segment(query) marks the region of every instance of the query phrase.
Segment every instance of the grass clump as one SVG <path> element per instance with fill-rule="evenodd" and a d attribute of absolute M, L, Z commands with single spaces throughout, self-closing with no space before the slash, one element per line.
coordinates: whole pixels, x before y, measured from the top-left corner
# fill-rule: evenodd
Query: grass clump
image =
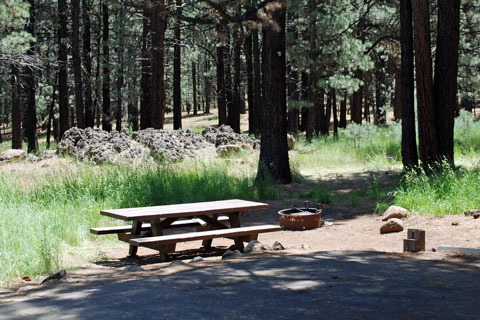
<path fill-rule="evenodd" d="M 25 176 L 6 175 L 0 176 L 0 253 L 0 283 L 12 277 L 27 275 L 33 276 L 50 272 L 65 266 L 61 256 L 70 248 L 81 245 L 90 238 L 89 231 L 91 227 L 115 224 L 115 220 L 102 217 L 98 212 L 102 209 L 157 205 L 239 198 L 249 200 L 279 199 L 281 195 L 273 185 L 267 181 L 260 185 L 254 185 L 252 177 L 230 174 L 222 164 L 186 164 L 181 165 L 149 167 L 134 167 L 115 165 L 106 165 L 98 167 L 87 165 L 60 172 L 56 171 L 47 177 L 35 178 L 35 183 L 22 184 L 18 182 Z"/>
<path fill-rule="evenodd" d="M 400 185 L 392 194 L 394 198 L 394 203 L 409 210 L 414 214 L 440 216 L 451 214 L 459 213 L 469 209 L 480 207 L 480 198 L 476 196 L 480 191 L 480 168 L 468 170 L 462 168 L 456 169 L 451 168 L 447 163 L 441 165 L 440 169 L 428 175 L 423 170 L 419 173 L 412 171 L 408 172 L 403 178 Z"/>

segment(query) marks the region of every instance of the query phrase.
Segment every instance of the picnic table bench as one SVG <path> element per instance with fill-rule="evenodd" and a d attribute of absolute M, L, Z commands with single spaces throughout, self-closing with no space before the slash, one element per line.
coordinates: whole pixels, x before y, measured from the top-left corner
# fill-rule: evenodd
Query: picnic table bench
<path fill-rule="evenodd" d="M 162 260 L 166 259 L 167 254 L 175 251 L 176 243 L 190 241 L 203 240 L 203 247 L 210 248 L 213 238 L 229 238 L 234 240 L 236 249 L 243 250 L 243 242 L 248 242 L 257 239 L 259 233 L 278 231 L 282 229 L 277 225 L 261 225 L 245 227 L 241 227 L 240 216 L 246 211 L 253 211 L 268 208 L 268 204 L 235 199 L 227 200 L 180 204 L 134 208 L 101 210 L 101 214 L 110 217 L 133 222 L 131 226 L 122 226 L 91 228 L 91 233 L 99 235 L 108 234 L 117 234 L 119 240 L 130 243 L 129 254 L 135 257 L 139 245 L 159 251 Z M 196 232 L 191 232 L 165 235 L 164 232 L 170 228 L 196 227 Z"/>

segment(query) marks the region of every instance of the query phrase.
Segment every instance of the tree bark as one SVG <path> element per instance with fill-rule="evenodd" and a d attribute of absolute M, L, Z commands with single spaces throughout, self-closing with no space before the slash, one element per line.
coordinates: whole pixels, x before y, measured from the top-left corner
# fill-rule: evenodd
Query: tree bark
<path fill-rule="evenodd" d="M 173 72 L 174 70 L 173 79 L 173 116 L 174 120 L 173 125 L 174 130 L 182 128 L 182 117 L 181 84 L 181 25 L 180 20 L 176 20 L 174 28 L 174 61 Z M 176 0 L 176 10 L 178 15 L 182 15 L 182 0 Z"/>
<path fill-rule="evenodd" d="M 231 39 L 229 31 L 227 31 L 227 45 L 224 52 L 225 64 L 224 69 L 224 73 L 225 93 L 226 99 L 227 121 L 228 126 L 232 126 L 233 119 L 234 113 L 232 112 L 233 104 L 233 90 L 232 83 L 231 62 L 232 56 L 230 47 Z"/>
<path fill-rule="evenodd" d="M 272 6 L 266 7 L 266 14 L 271 17 L 272 24 L 265 25 L 263 29 L 263 48 L 262 59 L 264 94 L 264 104 L 262 110 L 261 135 L 261 146 L 259 164 L 257 175 L 257 181 L 272 178 L 275 183 L 290 183 L 292 179 L 289 163 L 287 140 L 286 101 L 286 77 L 285 36 L 286 0 L 275 0 Z"/>
<path fill-rule="evenodd" d="M 64 133 L 70 128 L 69 117 L 68 87 L 67 62 L 67 5 L 66 0 L 58 0 L 58 15 L 59 21 L 57 34 L 59 47 L 58 56 L 58 64 L 59 70 L 58 70 L 59 116 L 59 141 L 62 138 Z"/>
<path fill-rule="evenodd" d="M 85 127 L 94 127 L 94 117 L 92 97 L 92 91 L 91 78 L 92 72 L 91 49 L 91 22 L 90 18 L 91 10 L 91 5 L 89 0 L 82 0 L 82 9 L 83 31 L 83 55 L 84 69 L 85 75 L 83 81 L 85 84 L 85 117 Z"/>
<path fill-rule="evenodd" d="M 340 114 L 339 127 L 342 128 L 346 128 L 347 123 L 346 119 L 347 109 L 346 107 L 347 103 L 347 99 L 348 98 L 344 97 L 340 104 Z"/>
<path fill-rule="evenodd" d="M 429 166 L 434 164 L 438 160 L 438 148 L 436 135 L 435 114 L 433 103 L 433 93 L 432 68 L 430 34 L 429 5 L 429 0 L 415 0 L 415 49 L 416 71 L 417 84 L 416 88 L 417 92 L 417 104 L 419 116 L 419 140 L 420 158 L 425 169 L 429 171 Z"/>
<path fill-rule="evenodd" d="M 192 61 L 192 78 L 193 96 L 193 114 L 196 115 L 197 115 L 198 111 L 197 92 L 197 78 L 196 65 L 195 61 Z"/>
<path fill-rule="evenodd" d="M 363 90 L 363 86 L 362 84 L 359 88 L 353 95 L 351 103 L 351 121 L 360 124 L 362 123 L 362 106 Z M 361 80 L 363 80 L 363 72 L 359 70 L 358 69 L 355 73 L 355 77 Z"/>
<path fill-rule="evenodd" d="M 241 82 L 241 40 L 236 28 L 233 34 L 234 50 L 234 79 L 232 95 L 232 105 L 230 119 L 230 125 L 235 133 L 240 133 L 240 120 L 241 102 L 241 88 L 240 90 Z"/>
<path fill-rule="evenodd" d="M 216 51 L 217 55 L 217 69 L 216 73 L 217 83 L 217 104 L 218 112 L 219 126 L 223 125 L 227 123 L 227 115 L 226 96 L 225 92 L 224 69 L 224 51 L 225 47 L 224 46 L 223 39 L 219 39 L 220 43 L 217 47 Z M 222 27 L 218 27 L 216 32 L 219 32 L 222 38 Z"/>
<path fill-rule="evenodd" d="M 249 134 L 255 134 L 255 120 L 254 118 L 256 105 L 255 107 L 254 91 L 253 74 L 253 62 L 252 33 L 251 31 L 246 39 L 244 44 L 245 58 L 246 63 L 247 85 L 248 112 L 249 128 Z"/>
<path fill-rule="evenodd" d="M 338 122 L 337 105 L 337 101 L 335 92 L 332 91 L 332 100 L 333 114 L 334 120 L 333 122 L 334 126 L 333 130 L 334 132 L 334 136 L 337 137 L 338 135 Z"/>
<path fill-rule="evenodd" d="M 152 77 L 151 62 L 152 64 L 151 48 L 152 44 L 151 39 L 151 24 L 152 12 L 151 7 L 152 3 L 149 0 L 144 7 L 143 14 L 142 48 L 141 77 L 141 84 L 140 119 L 140 129 L 144 130 L 145 129 L 152 126 L 151 120 L 153 99 L 152 94 Z"/>
<path fill-rule="evenodd" d="M 22 149 L 22 135 L 21 112 L 22 107 L 21 103 L 21 99 L 19 71 L 17 67 L 12 64 L 11 69 L 12 74 L 11 87 L 12 99 L 11 97 L 12 109 L 12 149 Z"/>
<path fill-rule="evenodd" d="M 418 165 L 418 157 L 416 139 L 415 119 L 414 100 L 414 65 L 413 46 L 412 5 L 412 0 L 401 0 L 400 5 L 401 39 L 401 57 L 400 78 L 401 82 L 400 89 L 401 112 L 402 122 L 402 162 L 405 169 L 411 168 Z"/>
<path fill-rule="evenodd" d="M 103 88 L 102 92 L 103 98 L 102 102 L 103 106 L 102 109 L 103 110 L 102 117 L 102 129 L 109 132 L 112 130 L 112 115 L 111 111 L 110 90 L 110 70 L 109 47 L 110 47 L 109 40 L 109 17 L 108 4 L 104 2 L 102 5 L 103 17 L 103 43 L 102 41 L 103 49 L 103 83 L 102 81 Z"/>
<path fill-rule="evenodd" d="M 374 123 L 377 125 L 382 125 L 386 124 L 386 114 L 385 109 L 386 101 L 385 88 L 386 90 L 385 79 L 385 72 L 386 74 L 385 66 L 385 62 L 380 58 L 378 58 L 375 74 L 375 108 Z"/>
<path fill-rule="evenodd" d="M 205 65 L 204 85 L 205 104 L 204 111 L 205 115 L 210 113 L 211 93 L 211 79 L 209 75 L 206 74 L 210 71 L 210 60 L 206 58 Z"/>
<path fill-rule="evenodd" d="M 30 153 L 38 151 L 37 126 L 36 100 L 35 96 L 36 90 L 35 71 L 30 67 L 27 67 L 25 71 L 25 79 L 27 90 L 27 103 L 25 113 L 25 136 L 27 140 L 27 151 Z M 35 37 L 35 5 L 34 0 L 29 0 L 30 7 L 29 10 L 30 15 L 29 20 L 25 26 L 25 30 Z M 35 44 L 32 42 L 27 52 L 28 55 L 35 55 Z"/>
<path fill-rule="evenodd" d="M 165 55 L 165 49 L 164 45 L 166 26 L 166 14 L 164 0 L 155 0 L 153 9 L 152 26 L 152 47 L 153 51 L 152 60 L 152 72 L 153 94 L 153 102 L 151 120 L 152 118 L 152 127 L 156 129 L 163 129 L 165 110 L 165 86 L 164 77 Z"/>
<path fill-rule="evenodd" d="M 82 73 L 80 53 L 80 38 L 79 34 L 80 24 L 80 0 L 71 0 L 72 14 L 72 63 L 74 75 L 75 89 L 74 88 L 75 96 L 75 102 L 77 126 L 79 128 L 85 128 L 85 120 L 83 98 L 83 92 Z"/>
<path fill-rule="evenodd" d="M 256 29 L 252 31 L 252 44 L 253 66 L 253 88 L 254 104 L 255 106 L 253 119 L 255 124 L 254 127 L 254 134 L 258 135 L 260 132 L 261 109 L 262 97 L 262 87 L 260 55 L 259 40 L 259 31 Z"/>
<path fill-rule="evenodd" d="M 439 158 L 448 160 L 452 166 L 454 162 L 454 118 L 457 107 L 457 84 L 458 62 L 459 34 L 460 0 L 438 0 L 438 15 L 437 44 L 435 66 L 435 74 L 433 91 L 435 111 L 435 120 L 436 124 Z"/>

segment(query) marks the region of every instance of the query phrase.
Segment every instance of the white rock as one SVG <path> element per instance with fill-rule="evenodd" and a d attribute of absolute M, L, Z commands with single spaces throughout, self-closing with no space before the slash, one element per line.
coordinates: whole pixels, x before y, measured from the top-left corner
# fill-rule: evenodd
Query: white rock
<path fill-rule="evenodd" d="M 27 153 L 24 151 L 20 149 L 8 149 L 10 150 L 6 150 L 0 153 L 0 161 L 8 161 L 23 160 L 27 157 Z"/>
<path fill-rule="evenodd" d="M 241 252 L 238 250 L 233 250 L 235 251 L 229 250 L 228 250 L 222 255 L 222 259 L 228 259 L 235 258 L 241 256 Z"/>
<path fill-rule="evenodd" d="M 409 211 L 401 207 L 397 206 L 390 206 L 384 213 L 382 216 L 382 221 L 387 221 L 392 218 L 396 218 L 401 219 L 406 218 L 410 213 Z"/>

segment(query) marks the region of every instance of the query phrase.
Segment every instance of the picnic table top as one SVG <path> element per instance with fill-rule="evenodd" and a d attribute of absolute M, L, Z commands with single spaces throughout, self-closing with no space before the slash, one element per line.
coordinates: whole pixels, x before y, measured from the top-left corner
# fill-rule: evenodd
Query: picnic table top
<path fill-rule="evenodd" d="M 218 214 L 236 212 L 241 212 L 268 208 L 268 204 L 264 203 L 243 200 L 235 199 L 230 200 L 225 200 L 205 202 L 190 203 L 158 206 L 116 209 L 101 210 L 101 214 L 107 216 L 123 220 L 138 220 L 143 221 L 153 219 L 158 219 L 174 217 L 192 216 L 210 214 Z"/>

